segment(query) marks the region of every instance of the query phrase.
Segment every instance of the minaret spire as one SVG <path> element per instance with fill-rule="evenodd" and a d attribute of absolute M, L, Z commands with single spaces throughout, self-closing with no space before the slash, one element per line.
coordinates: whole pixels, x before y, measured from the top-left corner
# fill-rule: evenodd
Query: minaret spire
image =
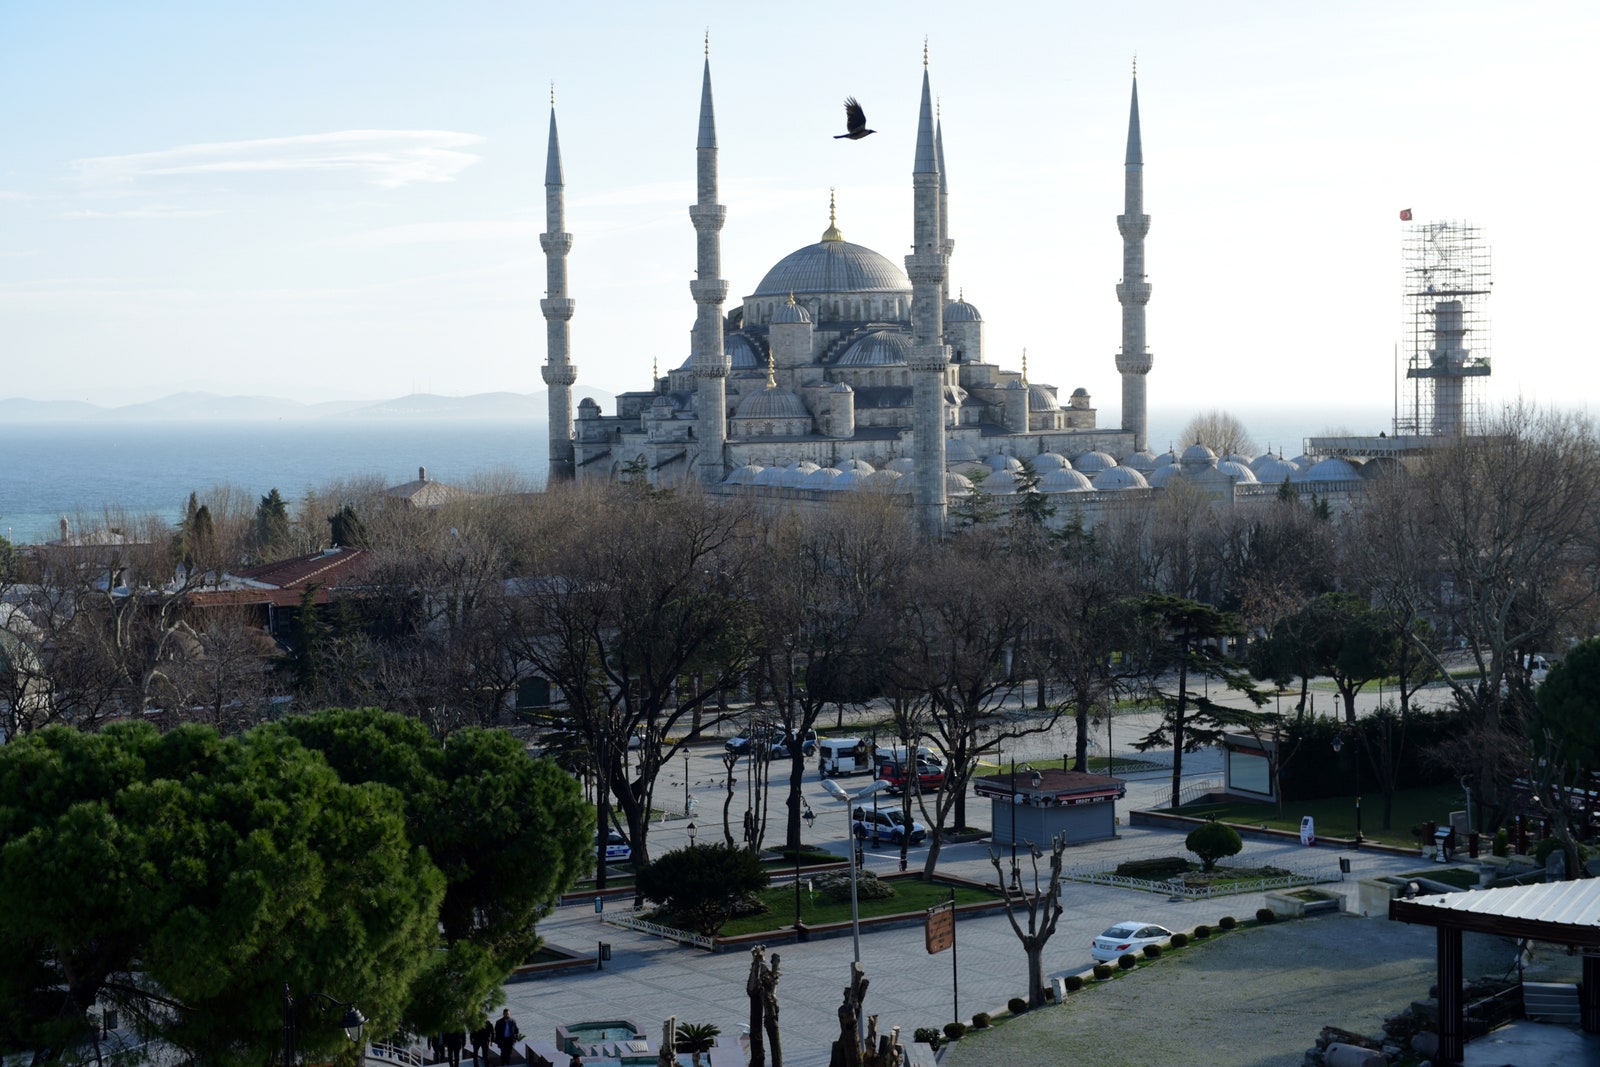
<path fill-rule="evenodd" d="M 938 213 L 940 246 L 947 260 L 953 252 L 954 242 L 949 233 L 948 214 L 948 194 L 947 171 L 943 149 L 942 128 L 942 101 L 936 101 L 935 130 L 935 151 L 939 177 Z M 941 290 L 941 306 L 948 306 L 948 269 Z"/>
<path fill-rule="evenodd" d="M 540 372 L 547 387 L 548 405 L 549 459 L 548 483 L 569 482 L 575 478 L 573 431 L 572 388 L 578 373 L 570 361 L 570 323 L 576 303 L 567 295 L 567 256 L 572 246 L 572 235 L 565 231 L 564 206 L 564 177 L 560 152 L 552 83 L 546 171 L 545 178 L 547 231 L 540 235 L 540 243 L 547 260 L 547 286 L 545 298 L 540 301 L 541 310 L 547 321 L 547 359 Z"/>
<path fill-rule="evenodd" d="M 913 379 L 914 498 L 920 532 L 929 540 L 943 535 L 947 516 L 947 499 L 945 491 L 946 442 L 945 390 L 950 354 L 943 340 L 943 313 L 948 261 L 940 225 L 940 172 L 925 39 L 923 76 L 913 174 L 914 206 L 913 252 L 906 257 L 907 273 L 913 285 L 912 314 L 913 345 L 908 363 Z"/>
<path fill-rule="evenodd" d="M 1150 217 L 1143 213 L 1142 144 L 1138 106 L 1136 64 L 1135 59 L 1125 166 L 1125 209 L 1117 220 L 1124 247 L 1122 279 L 1115 288 L 1122 310 L 1122 348 L 1115 361 L 1122 378 L 1122 430 L 1133 433 L 1135 450 L 1144 450 L 1147 445 L 1146 377 L 1154 363 L 1146 344 L 1146 307 L 1151 295 L 1151 285 L 1146 281 L 1144 240 L 1149 230 Z"/>
<path fill-rule="evenodd" d="M 718 203 L 717 148 L 709 57 L 709 34 L 707 30 L 697 146 L 697 202 L 688 209 L 697 237 L 697 276 L 689 285 L 698 309 L 690 360 L 696 384 L 697 454 L 695 458 L 696 474 L 704 485 L 720 484 L 725 474 L 724 447 L 726 436 L 726 378 L 730 363 L 725 353 L 722 306 L 727 294 L 728 283 L 720 278 L 720 232 L 725 220 L 726 208 Z"/>

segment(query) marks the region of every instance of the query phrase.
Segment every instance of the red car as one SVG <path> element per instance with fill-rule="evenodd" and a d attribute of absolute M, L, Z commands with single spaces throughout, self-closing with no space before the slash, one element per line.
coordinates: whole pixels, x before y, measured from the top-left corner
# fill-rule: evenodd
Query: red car
<path fill-rule="evenodd" d="M 924 793 L 937 791 L 943 787 L 946 775 L 944 766 L 938 762 L 918 759 L 916 766 L 916 773 L 919 790 Z M 884 762 L 879 765 L 876 777 L 889 783 L 888 790 L 892 792 L 903 792 L 907 786 L 909 778 L 905 764 L 897 762 Z"/>

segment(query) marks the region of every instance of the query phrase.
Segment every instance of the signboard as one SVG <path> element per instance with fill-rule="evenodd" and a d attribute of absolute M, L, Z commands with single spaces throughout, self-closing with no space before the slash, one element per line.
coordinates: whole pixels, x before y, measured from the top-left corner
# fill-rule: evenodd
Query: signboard
<path fill-rule="evenodd" d="M 929 954 L 936 954 L 952 947 L 954 940 L 954 902 L 947 902 L 928 908 L 925 929 L 926 948 Z"/>

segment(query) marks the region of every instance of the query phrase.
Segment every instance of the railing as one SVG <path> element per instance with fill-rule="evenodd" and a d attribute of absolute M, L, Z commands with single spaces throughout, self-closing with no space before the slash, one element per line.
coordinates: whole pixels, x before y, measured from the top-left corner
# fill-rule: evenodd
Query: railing
<path fill-rule="evenodd" d="M 1219 885 L 1188 886 L 1181 877 L 1157 880 L 1120 875 L 1107 871 L 1079 867 L 1062 871 L 1065 880 L 1161 894 L 1195 900 L 1260 892 L 1339 881 L 1341 875 L 1335 870 L 1289 870 L 1287 874 L 1243 881 L 1232 881 Z"/>
<path fill-rule="evenodd" d="M 1187 784 L 1180 789 L 1178 806 L 1182 807 L 1205 798 L 1212 792 L 1223 789 L 1225 784 L 1221 779 L 1211 778 Z"/>
<path fill-rule="evenodd" d="M 716 946 L 713 938 L 651 922 L 638 917 L 625 915 L 613 917 L 609 916 L 604 920 L 607 924 L 633 930 L 711 951 Z"/>
<path fill-rule="evenodd" d="M 411 1047 L 384 1042 L 374 1041 L 369 1043 L 365 1059 L 369 1063 L 374 1062 L 385 1064 L 403 1065 L 403 1067 L 420 1067 L 425 1061 L 420 1051 Z"/>

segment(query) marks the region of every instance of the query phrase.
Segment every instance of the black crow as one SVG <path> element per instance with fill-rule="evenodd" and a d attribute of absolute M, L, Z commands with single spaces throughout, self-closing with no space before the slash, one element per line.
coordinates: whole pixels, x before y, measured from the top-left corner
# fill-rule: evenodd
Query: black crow
<path fill-rule="evenodd" d="M 834 139 L 860 139 L 877 131 L 866 128 L 866 121 L 863 109 L 852 96 L 845 100 L 845 106 L 848 132 L 843 135 L 835 135 Z"/>

